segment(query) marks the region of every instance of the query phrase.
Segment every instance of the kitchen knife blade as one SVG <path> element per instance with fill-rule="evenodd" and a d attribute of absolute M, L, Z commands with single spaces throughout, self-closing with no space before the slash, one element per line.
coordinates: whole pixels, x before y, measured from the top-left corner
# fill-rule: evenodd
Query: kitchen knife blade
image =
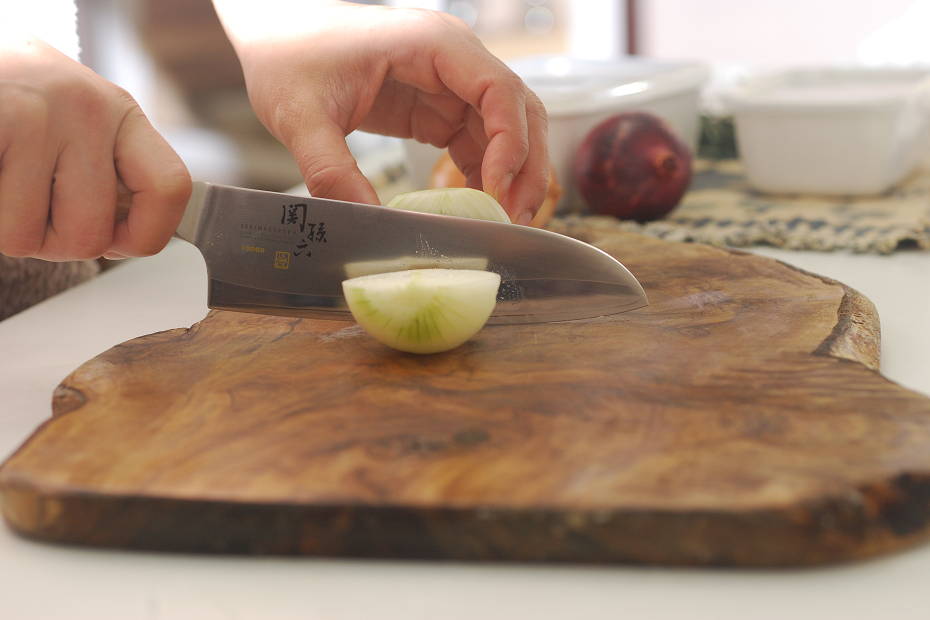
<path fill-rule="evenodd" d="M 336 320 L 353 320 L 342 293 L 342 281 L 355 275 L 427 267 L 481 269 L 497 272 L 502 277 L 497 306 L 488 323 L 532 323 L 581 319 L 619 313 L 649 305 L 640 283 L 620 262 L 586 243 L 548 231 L 516 225 L 408 211 L 385 207 L 231 187 L 197 181 L 176 236 L 197 246 L 206 261 L 209 283 L 208 306 L 215 309 Z"/>

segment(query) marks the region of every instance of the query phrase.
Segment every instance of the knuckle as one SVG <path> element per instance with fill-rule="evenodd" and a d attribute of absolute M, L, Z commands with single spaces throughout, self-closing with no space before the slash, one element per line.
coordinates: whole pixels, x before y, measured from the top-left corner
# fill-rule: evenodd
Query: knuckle
<path fill-rule="evenodd" d="M 69 112 L 83 119 L 84 123 L 98 122 L 109 114 L 113 100 L 118 101 L 118 96 L 114 99 L 114 91 L 122 91 L 119 87 L 103 81 L 95 74 L 83 71 L 77 71 L 70 74 L 56 83 L 54 89 L 55 97 L 66 97 Z"/>
<path fill-rule="evenodd" d="M 185 165 L 179 158 L 176 162 L 172 162 L 155 180 L 153 189 L 160 203 L 173 207 L 178 207 L 186 205 L 192 192 L 193 182 Z"/>
<path fill-rule="evenodd" d="M 534 121 L 546 127 L 548 123 L 548 115 L 545 106 L 536 94 L 528 90 L 527 103 L 527 114 Z"/>
<path fill-rule="evenodd" d="M 114 91 L 111 93 L 112 101 L 116 109 L 120 111 L 123 123 L 148 123 L 147 118 L 138 103 L 130 93 L 120 87 L 114 85 Z"/>
<path fill-rule="evenodd" d="M 348 170 L 355 166 L 356 161 L 346 154 L 338 153 L 332 153 L 328 156 L 320 155 L 327 150 L 321 147 L 321 142 L 307 141 L 294 146 L 292 151 L 297 161 L 307 187 L 313 197 L 332 198 L 340 180 L 345 177 Z"/>
<path fill-rule="evenodd" d="M 305 176 L 307 187 L 311 195 L 315 197 L 330 197 L 335 195 L 338 180 L 341 175 L 335 168 L 328 167 L 312 171 L 308 170 Z"/>
<path fill-rule="evenodd" d="M 97 122 L 107 116 L 109 107 L 105 94 L 98 89 L 85 82 L 75 88 L 71 100 L 71 109 L 87 122 Z"/>
<path fill-rule="evenodd" d="M 298 132 L 306 118 L 307 103 L 294 95 L 293 89 L 287 85 L 288 80 L 279 80 L 277 75 L 264 74 L 255 78 L 256 85 L 250 92 L 250 103 L 257 117 L 275 137 L 285 143 L 296 138 Z M 259 91 L 263 93 L 261 97 L 252 94 Z"/>
<path fill-rule="evenodd" d="M 480 178 L 481 170 L 481 160 L 473 163 L 467 164 L 462 166 L 461 172 L 466 178 L 466 179 L 474 175 L 478 175 Z"/>
<path fill-rule="evenodd" d="M 351 176 L 351 172 L 355 165 L 355 161 L 336 157 L 329 159 L 321 159 L 317 157 L 312 159 L 297 159 L 305 163 L 301 167 L 307 188 L 312 196 L 323 198 L 339 199 L 345 188 L 343 186 L 347 177 Z"/>
<path fill-rule="evenodd" d="M 129 93 L 121 88 L 114 85 L 114 90 L 109 94 L 110 100 L 103 99 L 107 107 L 100 112 L 108 114 L 113 113 L 114 131 L 118 134 L 123 130 L 140 131 L 151 128 L 151 124 L 139 105 Z"/>
<path fill-rule="evenodd" d="M 0 91 L 0 107 L 3 111 L 3 123 L 6 131 L 39 131 L 48 126 L 51 119 L 50 104 L 45 95 L 37 89 L 21 85 L 6 85 Z"/>
<path fill-rule="evenodd" d="M 138 109 L 141 114 L 141 109 L 132 95 L 125 89 L 115 84 L 110 84 L 112 91 L 111 95 L 116 103 L 120 105 L 125 109 Z"/>
<path fill-rule="evenodd" d="M 548 171 L 540 176 L 540 181 L 536 183 L 534 188 L 536 195 L 544 198 L 548 194 L 549 190 L 550 182 Z"/>

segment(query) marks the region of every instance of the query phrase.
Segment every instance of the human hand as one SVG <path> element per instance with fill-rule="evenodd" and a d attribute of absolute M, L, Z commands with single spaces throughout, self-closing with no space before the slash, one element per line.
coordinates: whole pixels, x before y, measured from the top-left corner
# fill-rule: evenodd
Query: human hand
<path fill-rule="evenodd" d="M 507 66 L 488 52 L 463 21 L 441 12 L 359 5 L 331 0 L 268 0 L 259 5 L 239 0 L 213 0 L 241 60 L 251 102 L 262 123 L 294 154 L 312 196 L 378 204 L 378 196 L 359 170 L 344 140 L 355 129 L 448 147 L 453 160 L 464 173 L 469 187 L 483 189 L 499 200 L 514 222 L 528 224 L 546 197 L 549 171 L 546 112 L 541 102 Z"/>
<path fill-rule="evenodd" d="M 154 254 L 164 248 L 180 221 L 192 188 L 186 166 L 150 124 L 131 95 L 29 34 L 0 24 L 0 253 L 13 257 L 31 257 L 55 261 L 93 259 L 102 255 L 113 258 Z M 128 218 L 117 223 L 115 218 L 118 177 L 134 194 Z"/>

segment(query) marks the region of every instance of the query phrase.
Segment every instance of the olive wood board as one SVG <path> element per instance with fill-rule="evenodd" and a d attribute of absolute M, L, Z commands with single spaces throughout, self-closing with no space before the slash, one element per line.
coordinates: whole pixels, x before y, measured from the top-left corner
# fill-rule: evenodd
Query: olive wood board
<path fill-rule="evenodd" d="M 147 335 L 119 345 L 80 366 L 53 394 L 53 414 L 0 469 L 0 506 L 7 523 L 20 534 L 44 541 L 151 550 L 395 558 L 758 566 L 793 566 L 846 561 L 906 548 L 926 540 L 930 526 L 930 399 L 894 384 L 879 375 L 879 322 L 872 302 L 844 285 L 763 257 L 696 244 L 672 243 L 624 232 L 562 228 L 619 258 L 643 284 L 651 302 L 649 307 L 610 317 L 544 324 L 487 326 L 465 345 L 446 353 L 420 356 L 388 350 L 354 324 L 213 311 L 194 327 Z"/>

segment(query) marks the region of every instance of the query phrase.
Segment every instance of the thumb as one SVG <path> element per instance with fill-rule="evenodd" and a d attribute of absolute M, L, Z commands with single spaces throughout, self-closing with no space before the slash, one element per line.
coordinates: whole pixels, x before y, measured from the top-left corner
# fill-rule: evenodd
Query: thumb
<path fill-rule="evenodd" d="M 361 172 L 347 145 L 343 131 L 337 126 L 329 124 L 327 126 L 315 128 L 310 135 L 300 136 L 289 148 L 296 159 L 310 194 L 315 197 L 379 205 L 380 199 L 369 181 Z"/>

